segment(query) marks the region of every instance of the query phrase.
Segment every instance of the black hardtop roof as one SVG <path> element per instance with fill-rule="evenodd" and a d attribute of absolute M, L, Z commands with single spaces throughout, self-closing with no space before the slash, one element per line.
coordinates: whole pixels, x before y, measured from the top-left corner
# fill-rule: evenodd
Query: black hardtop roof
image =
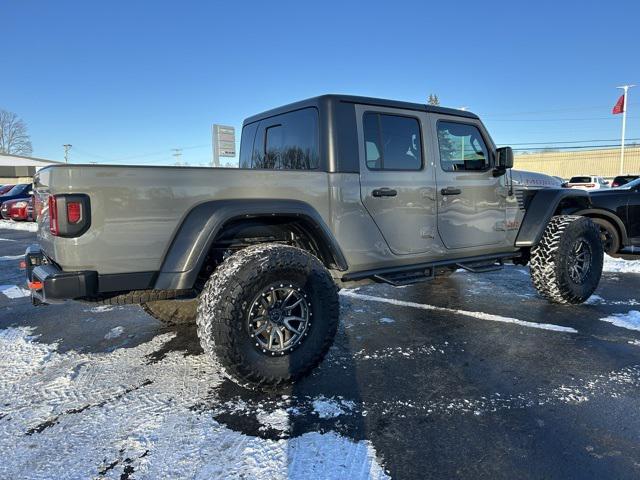
<path fill-rule="evenodd" d="M 452 115 L 469 118 L 478 119 L 478 116 L 468 111 L 424 104 L 368 97 L 337 94 L 327 94 L 310 98 L 265 111 L 247 118 L 243 123 L 244 125 L 287 112 L 313 106 L 318 107 L 322 104 L 334 102 L 354 103 L 367 105 L 387 107 Z"/>

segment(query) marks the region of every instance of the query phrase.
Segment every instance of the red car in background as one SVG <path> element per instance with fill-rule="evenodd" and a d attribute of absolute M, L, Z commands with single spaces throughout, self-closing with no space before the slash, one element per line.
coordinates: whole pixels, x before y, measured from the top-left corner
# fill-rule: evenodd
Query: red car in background
<path fill-rule="evenodd" d="M 21 221 L 35 221 L 34 215 L 33 196 L 29 197 L 30 198 L 17 199 L 4 202 L 0 209 L 0 213 L 3 219 Z"/>

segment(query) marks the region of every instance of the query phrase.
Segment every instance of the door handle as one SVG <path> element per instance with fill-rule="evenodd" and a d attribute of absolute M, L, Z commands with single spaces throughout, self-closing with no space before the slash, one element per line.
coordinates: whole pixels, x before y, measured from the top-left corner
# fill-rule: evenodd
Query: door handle
<path fill-rule="evenodd" d="M 372 191 L 372 195 L 375 197 L 395 197 L 397 194 L 397 190 L 386 187 L 376 189 Z"/>
<path fill-rule="evenodd" d="M 453 187 L 449 187 L 445 188 L 442 188 L 440 192 L 443 195 L 458 195 L 462 193 L 461 189 Z"/>

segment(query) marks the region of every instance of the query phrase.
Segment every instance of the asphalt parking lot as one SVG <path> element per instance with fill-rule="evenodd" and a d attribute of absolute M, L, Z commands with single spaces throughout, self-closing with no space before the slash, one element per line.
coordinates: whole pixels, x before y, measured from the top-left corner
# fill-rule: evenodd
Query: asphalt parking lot
<path fill-rule="evenodd" d="M 0 229 L 0 459 L 0 478 L 493 478 L 639 478 L 640 467 L 640 274 L 614 270 L 637 270 L 634 262 L 608 262 L 598 293 L 585 305 L 570 307 L 550 305 L 535 294 L 526 268 L 507 266 L 503 271 L 477 275 L 459 271 L 450 278 L 403 288 L 376 285 L 341 292 L 341 325 L 335 344 L 325 362 L 309 378 L 276 395 L 246 391 L 227 380 L 202 356 L 194 328 L 168 329 L 136 307 L 100 307 L 78 303 L 33 308 L 21 287 L 24 278 L 15 260 L 35 238 L 34 233 Z"/>

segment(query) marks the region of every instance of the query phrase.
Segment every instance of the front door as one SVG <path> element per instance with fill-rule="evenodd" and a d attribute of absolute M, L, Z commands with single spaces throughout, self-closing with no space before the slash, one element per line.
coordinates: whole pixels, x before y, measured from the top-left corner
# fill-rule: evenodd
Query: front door
<path fill-rule="evenodd" d="M 432 115 L 432 127 L 436 135 L 439 158 L 436 167 L 436 175 L 438 206 L 438 231 L 445 246 L 450 249 L 459 249 L 500 244 L 506 240 L 505 221 L 505 204 L 506 192 L 499 177 L 493 177 L 493 159 L 495 155 L 493 146 L 479 120 L 439 115 Z"/>
<path fill-rule="evenodd" d="M 640 246 L 640 184 L 631 190 L 628 195 L 627 215 L 628 235 L 633 245 Z"/>
<path fill-rule="evenodd" d="M 433 170 L 426 160 L 425 137 L 427 113 L 380 107 L 357 106 L 356 111 L 359 129 L 361 200 L 378 227 L 391 251 L 399 256 L 427 252 L 433 247 L 437 235 L 435 198 L 435 181 Z"/>

